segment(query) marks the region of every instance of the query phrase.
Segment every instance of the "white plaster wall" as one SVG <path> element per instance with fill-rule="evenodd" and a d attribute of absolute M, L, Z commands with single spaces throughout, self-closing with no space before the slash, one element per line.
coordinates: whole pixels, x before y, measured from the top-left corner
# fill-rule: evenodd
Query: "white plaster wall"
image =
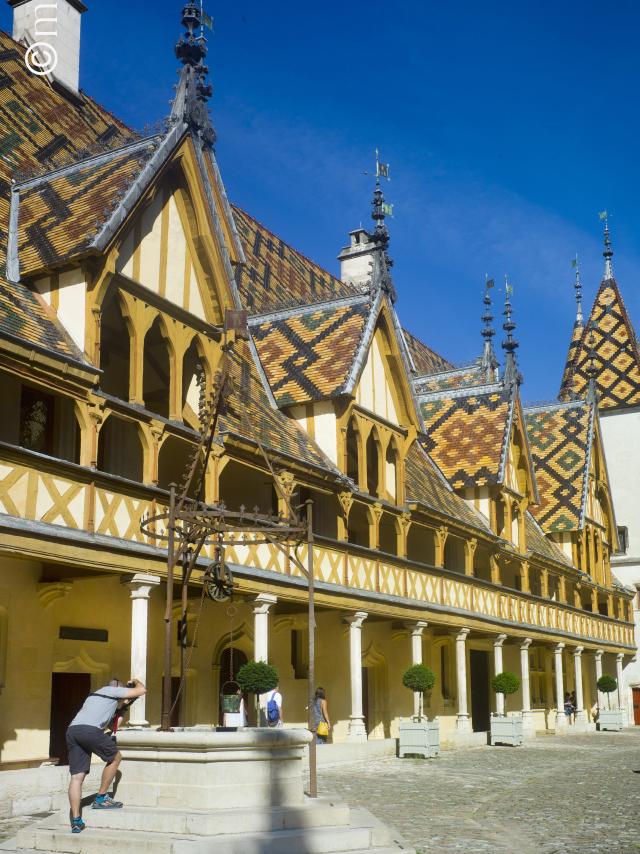
<path fill-rule="evenodd" d="M 58 318 L 69 333 L 74 342 L 83 353 L 85 349 L 85 322 L 86 300 L 86 283 L 82 272 L 80 268 L 60 273 L 59 278 L 58 303 Z"/>
<path fill-rule="evenodd" d="M 395 424 L 399 423 L 389 384 L 387 380 L 383 359 L 377 339 L 374 337 L 368 354 L 356 392 L 356 400 L 359 405 L 390 422 Z"/>
<path fill-rule="evenodd" d="M 601 426 L 617 524 L 628 528 L 629 536 L 629 547 L 626 559 L 635 558 L 638 562 L 638 566 L 626 568 L 615 566 L 614 570 L 619 579 L 625 584 L 640 580 L 640 410 L 615 414 L 601 414 Z"/>
<path fill-rule="evenodd" d="M 79 83 L 81 13 L 65 0 L 47 3 L 42 0 L 31 0 L 14 8 L 13 29 L 13 37 L 19 41 L 25 40 L 29 43 L 44 42 L 53 47 L 57 54 L 57 63 L 53 72 L 54 77 L 73 91 L 78 91 Z M 52 17 L 56 20 L 44 20 Z"/>
<path fill-rule="evenodd" d="M 353 257 L 341 259 L 341 279 L 346 282 L 351 282 L 364 285 L 371 277 L 371 267 L 373 255 L 370 253 Z"/>
<path fill-rule="evenodd" d="M 315 441 L 330 460 L 337 465 L 338 458 L 337 449 L 337 429 L 336 418 L 333 403 L 330 401 L 323 401 L 314 404 Z"/>

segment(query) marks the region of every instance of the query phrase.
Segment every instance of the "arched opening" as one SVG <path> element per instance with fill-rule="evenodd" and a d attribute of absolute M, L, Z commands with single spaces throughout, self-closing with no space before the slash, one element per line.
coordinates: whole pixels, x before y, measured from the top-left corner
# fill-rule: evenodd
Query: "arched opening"
<path fill-rule="evenodd" d="M 346 473 L 358 486 L 359 482 L 358 455 L 358 440 L 359 438 L 354 419 L 349 422 L 346 437 Z"/>
<path fill-rule="evenodd" d="M 156 319 L 145 336 L 144 351 L 143 399 L 146 408 L 166 418 L 169 416 L 170 362 L 168 346 L 162 334 L 160 318 Z"/>
<path fill-rule="evenodd" d="M 247 655 L 240 649 L 231 646 L 224 649 L 220 658 L 219 716 L 221 722 L 225 720 L 225 713 L 236 713 L 232 702 L 229 698 L 235 697 L 239 687 L 236 680 L 238 671 L 248 660 Z M 243 695 L 245 710 L 249 709 L 248 699 L 247 695 Z"/>
<path fill-rule="evenodd" d="M 99 434 L 97 467 L 100 471 L 139 482 L 143 480 L 143 464 L 144 454 L 139 430 L 135 422 L 110 415 L 104 423 Z"/>
<path fill-rule="evenodd" d="M 359 502 L 354 502 L 351 508 L 348 521 L 348 541 L 353 544 L 366 547 L 370 547 L 370 519 L 369 512 L 366 506 Z"/>
<path fill-rule="evenodd" d="M 195 337 L 184 355 L 182 367 L 182 390 L 181 411 L 183 420 L 189 424 L 195 429 L 199 429 L 199 388 L 197 380 L 198 372 L 203 369 L 203 362 Z"/>
<path fill-rule="evenodd" d="M 444 553 L 444 568 L 459 573 L 464 574 L 465 561 L 464 544 L 461 539 L 449 533 L 445 542 Z"/>
<path fill-rule="evenodd" d="M 304 487 L 300 487 L 298 493 L 298 499 L 296 503 L 302 504 L 308 500 L 313 500 L 312 516 L 313 524 L 313 530 L 316 535 L 333 539 L 337 539 L 338 534 L 337 530 L 338 508 L 337 500 L 334 495 L 321 492 Z"/>
<path fill-rule="evenodd" d="M 171 483 L 180 484 L 190 467 L 195 444 L 174 436 L 169 436 L 163 443 L 160 449 L 158 459 L 158 487 L 168 490 Z M 195 497 L 195 489 L 197 485 L 197 478 L 194 478 L 189 493 L 190 497 Z"/>
<path fill-rule="evenodd" d="M 399 503 L 399 455 L 395 440 L 391 439 L 387 448 L 385 458 L 385 486 L 387 495 L 390 500 L 395 503 Z"/>
<path fill-rule="evenodd" d="M 232 460 L 227 463 L 220 476 L 219 485 L 220 498 L 230 509 L 237 510 L 242 504 L 250 511 L 257 505 L 261 513 L 271 513 L 276 514 L 278 510 L 278 503 L 276 491 L 269 475 L 258 470 Z"/>
<path fill-rule="evenodd" d="M 393 555 L 398 555 L 399 524 L 397 518 L 391 514 L 384 512 L 381 517 L 379 528 L 379 547 L 380 551 Z"/>
<path fill-rule="evenodd" d="M 425 564 L 433 567 L 435 563 L 435 540 L 433 530 L 425 526 L 414 522 L 409 529 L 407 540 L 407 558 L 412 561 Z"/>
<path fill-rule="evenodd" d="M 491 574 L 490 553 L 487 547 L 480 544 L 478 544 L 474 554 L 474 576 L 485 581 L 491 581 Z"/>
<path fill-rule="evenodd" d="M 80 429 L 73 400 L 62 396 L 49 394 L 38 387 L 11 381 L 0 385 L 0 392 L 8 392 L 2 399 L 17 403 L 14 408 L 3 414 L 1 435 L 3 439 L 26 449 L 71 462 L 80 463 Z"/>
<path fill-rule="evenodd" d="M 116 293 L 112 294 L 102 309 L 101 318 L 100 349 L 100 367 L 103 372 L 100 381 L 100 387 L 105 392 L 126 401 L 130 398 L 129 386 L 130 368 L 130 337 L 128 328 L 121 309 L 120 301 Z"/>
<path fill-rule="evenodd" d="M 376 431 L 372 430 L 367 438 L 366 447 L 367 481 L 367 490 L 370 495 L 374 496 L 378 496 L 380 487 L 379 478 L 380 467 L 379 462 L 380 449 Z"/>

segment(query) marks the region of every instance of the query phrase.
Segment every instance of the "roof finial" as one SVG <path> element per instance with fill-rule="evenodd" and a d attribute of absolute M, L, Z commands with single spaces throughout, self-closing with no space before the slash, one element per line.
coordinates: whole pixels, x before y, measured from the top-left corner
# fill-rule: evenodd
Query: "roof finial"
<path fill-rule="evenodd" d="M 610 233 L 608 223 L 608 213 L 606 210 L 599 213 L 599 219 L 605 223 L 604 230 L 604 249 L 603 254 L 605 261 L 604 280 L 614 279 L 613 273 L 612 262 L 613 251 L 611 244 Z"/>
<path fill-rule="evenodd" d="M 174 52 L 183 66 L 179 73 L 180 77 L 170 119 L 174 122 L 183 121 L 198 135 L 206 147 L 212 147 L 216 139 L 216 135 L 210 119 L 207 104 L 213 93 L 213 88 L 207 78 L 209 69 L 204 63 L 207 53 L 207 41 L 204 35 L 205 18 L 208 23 L 212 21 L 203 11 L 201 2 L 188 2 L 184 5 L 181 22 L 186 31 L 180 36 Z"/>
<path fill-rule="evenodd" d="M 397 297 L 391 278 L 390 272 L 393 262 L 388 253 L 389 241 L 389 232 L 385 223 L 385 216 L 393 216 L 393 206 L 385 202 L 379 178 L 383 177 L 389 180 L 389 164 L 380 162 L 378 149 L 376 147 L 376 181 L 372 204 L 372 218 L 376 224 L 374 231 L 370 238 L 377 248 L 377 270 L 373 271 L 378 281 L 373 284 L 386 290 L 394 303 Z"/>
<path fill-rule="evenodd" d="M 493 347 L 492 339 L 495 335 L 495 330 L 493 324 L 494 316 L 492 312 L 492 302 L 490 291 L 494 286 L 494 280 L 489 278 L 487 273 L 485 276 L 485 291 L 483 300 L 484 310 L 481 319 L 484 324 L 481 333 L 484 340 L 482 363 L 484 369 L 486 373 L 486 381 L 491 382 L 494 378 L 493 374 L 497 365 L 497 361 Z"/>
<path fill-rule="evenodd" d="M 502 343 L 502 347 L 505 351 L 506 355 L 505 359 L 504 382 L 507 385 L 519 385 L 522 381 L 522 377 L 517 368 L 515 352 L 519 346 L 519 342 L 515 338 L 513 334 L 516 326 L 512 318 L 512 311 L 511 296 L 513 292 L 513 288 L 505 273 L 505 308 L 503 314 L 506 320 L 503 324 L 503 328 L 506 333 L 506 337 Z"/>
<path fill-rule="evenodd" d="M 581 326 L 583 325 L 582 293 L 582 287 L 580 277 L 580 272 L 578 258 L 578 254 L 576 253 L 575 257 L 572 261 L 572 266 L 575 271 L 575 281 L 574 285 L 576 302 L 577 304 L 576 323 Z"/>

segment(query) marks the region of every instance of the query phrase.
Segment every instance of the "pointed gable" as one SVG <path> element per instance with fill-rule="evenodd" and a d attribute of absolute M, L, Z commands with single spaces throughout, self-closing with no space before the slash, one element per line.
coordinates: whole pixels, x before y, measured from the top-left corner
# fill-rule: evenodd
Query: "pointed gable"
<path fill-rule="evenodd" d="M 545 533 L 551 533 L 576 530 L 582 527 L 586 484 L 589 462 L 595 410 L 593 404 L 583 401 L 573 403 L 527 408 L 525 413 L 528 436 L 535 467 L 541 503 L 532 512 Z"/>
<path fill-rule="evenodd" d="M 640 354 L 635 334 L 618 286 L 613 277 L 602 281 L 594 303 L 588 324 L 584 328 L 577 344 L 572 341 L 559 396 L 564 400 L 584 396 L 589 381 L 588 368 L 590 361 L 590 338 L 592 329 L 595 356 L 596 380 L 599 407 L 606 410 L 640 405 Z"/>

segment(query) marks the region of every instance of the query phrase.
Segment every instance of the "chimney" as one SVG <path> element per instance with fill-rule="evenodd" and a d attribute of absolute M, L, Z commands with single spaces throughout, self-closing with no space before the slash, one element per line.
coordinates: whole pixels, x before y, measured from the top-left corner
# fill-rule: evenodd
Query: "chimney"
<path fill-rule="evenodd" d="M 79 94 L 79 78 L 81 15 L 88 8 L 80 0 L 6 0 L 13 9 L 13 38 L 28 47 L 25 59 L 31 73 L 46 77 L 54 84 L 58 84 L 75 95 Z"/>
<path fill-rule="evenodd" d="M 341 263 L 341 280 L 365 287 L 371 278 L 371 266 L 373 259 L 374 244 L 371 239 L 371 235 L 362 227 L 348 233 L 350 237 L 350 245 L 340 252 L 338 259 Z"/>

